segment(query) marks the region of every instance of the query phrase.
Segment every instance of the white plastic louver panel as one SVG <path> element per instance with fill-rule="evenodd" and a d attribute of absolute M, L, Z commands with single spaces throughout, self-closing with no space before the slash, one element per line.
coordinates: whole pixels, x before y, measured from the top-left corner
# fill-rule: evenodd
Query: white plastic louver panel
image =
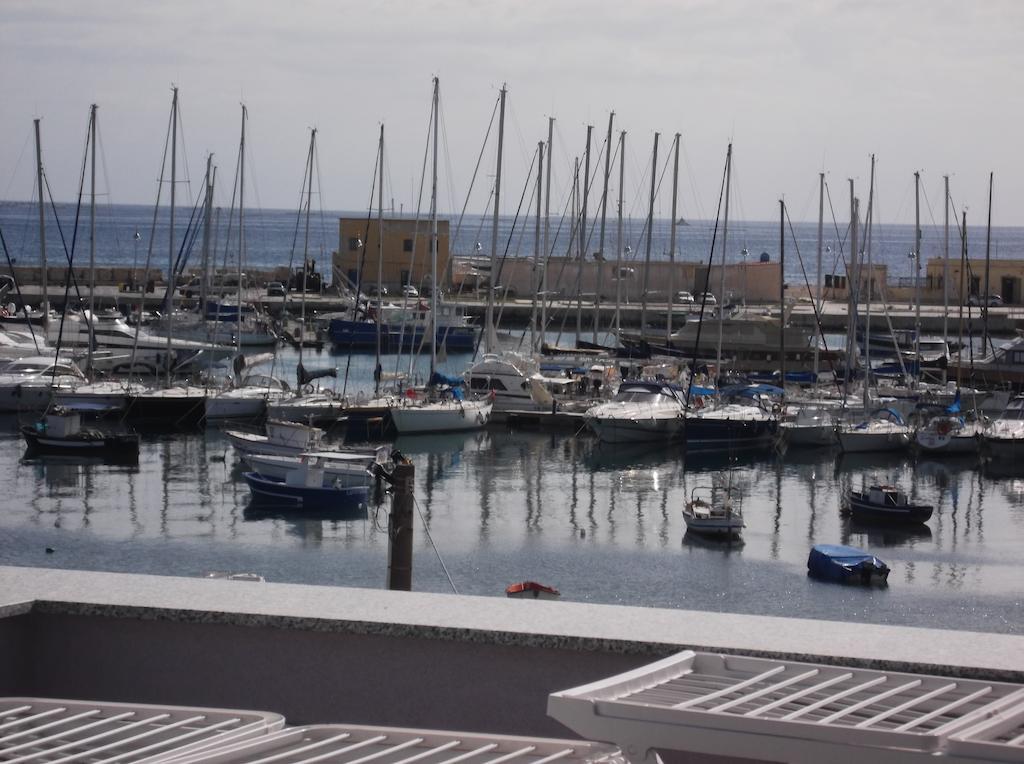
<path fill-rule="evenodd" d="M 112 762 L 155 763 L 186 750 L 195 751 L 267 733 L 282 728 L 284 721 L 280 715 L 260 712 L 184 707 L 25 698 L 1 698 L 0 703 L 0 762 Z"/>
<path fill-rule="evenodd" d="M 951 754 L 998 762 L 1024 762 L 1024 705 L 1020 705 L 1014 712 L 999 714 L 966 730 L 951 737 L 948 748 Z"/>
<path fill-rule="evenodd" d="M 527 738 L 507 736 L 345 725 L 323 725 L 288 729 L 263 737 L 223 747 L 219 749 L 173 759 L 173 764 L 296 764 L 302 762 L 330 762 L 334 764 L 457 764 L 532 764 L 596 762 L 620 764 L 624 761 L 615 749 L 606 746 L 578 741 Z"/>
<path fill-rule="evenodd" d="M 985 747 L 1007 752 L 1005 761 L 1023 761 L 1021 741 L 1007 742 L 994 731 L 986 739 L 972 733 L 996 714 L 1003 716 L 1024 710 L 1024 688 L 1017 685 L 712 654 L 687 652 L 612 678 L 550 696 L 548 713 L 584 737 L 619 744 L 631 759 L 642 758 L 649 747 L 749 757 L 777 761 L 816 761 L 827 755 L 835 762 L 859 760 L 871 747 L 873 762 L 906 760 L 915 756 L 949 755 L 950 737 L 960 733 L 964 746 Z"/>

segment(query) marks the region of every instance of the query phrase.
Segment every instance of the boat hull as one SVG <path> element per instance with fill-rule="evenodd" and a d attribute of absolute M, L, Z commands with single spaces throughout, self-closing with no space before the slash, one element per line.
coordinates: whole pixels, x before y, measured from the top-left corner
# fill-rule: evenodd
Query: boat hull
<path fill-rule="evenodd" d="M 368 458 L 362 463 L 349 461 L 332 463 L 324 460 L 324 486 L 367 487 L 373 485 L 375 479 L 367 470 L 372 459 Z M 243 458 L 251 467 L 253 471 L 266 478 L 278 481 L 285 481 L 289 473 L 300 466 L 300 457 L 284 457 L 261 454 L 248 454 Z"/>
<path fill-rule="evenodd" d="M 281 481 L 274 480 L 253 472 L 246 472 L 243 476 L 249 486 L 254 504 L 278 508 L 287 508 L 325 513 L 350 511 L 354 509 L 365 508 L 369 489 L 364 486 L 347 487 L 301 486 L 289 485 Z"/>
<path fill-rule="evenodd" d="M 74 436 L 64 437 L 53 436 L 29 426 L 22 426 L 20 430 L 26 442 L 29 452 L 34 454 L 79 455 L 94 457 L 108 457 L 122 459 L 133 457 L 137 460 L 139 452 L 139 435 L 129 433 L 117 434 L 104 434 L 91 431 L 84 431 Z"/>
<path fill-rule="evenodd" d="M 422 433 L 455 432 L 479 429 L 486 425 L 489 420 L 492 408 L 492 403 L 475 401 L 459 402 L 430 403 L 422 405 L 398 405 L 390 409 L 391 420 L 397 432 L 401 435 Z"/>
<path fill-rule="evenodd" d="M 858 521 L 868 523 L 903 524 L 922 524 L 930 520 L 934 508 L 928 505 L 916 505 L 908 504 L 902 505 L 884 506 L 871 502 L 863 493 L 852 491 L 848 498 L 849 509 L 853 518 Z"/>
<path fill-rule="evenodd" d="M 909 444 L 909 438 L 906 432 L 864 432 L 853 430 L 841 430 L 837 432 L 838 443 L 844 453 L 856 453 L 905 450 Z"/>
<path fill-rule="evenodd" d="M 374 322 L 334 319 L 329 326 L 329 333 L 332 344 L 338 348 L 353 350 L 374 350 L 377 346 L 378 329 Z M 429 346 L 429 341 L 423 342 L 428 335 L 428 330 L 423 326 L 407 327 L 384 324 L 380 328 L 380 340 L 382 352 L 395 353 L 418 349 L 425 344 Z M 472 352 L 475 346 L 476 334 L 474 327 L 447 327 L 439 326 L 436 331 L 436 347 L 451 352 Z"/>
<path fill-rule="evenodd" d="M 803 425 L 788 423 L 783 423 L 778 427 L 783 439 L 788 446 L 803 447 L 829 447 L 836 444 L 835 426 L 831 424 L 823 424 Z"/>
<path fill-rule="evenodd" d="M 695 416 L 686 416 L 683 431 L 687 450 L 715 451 L 731 451 L 764 448 L 771 444 L 777 428 L 777 423 L 772 419 L 718 418 Z"/>
<path fill-rule="evenodd" d="M 674 440 L 680 438 L 682 431 L 682 417 L 677 415 L 662 417 L 599 417 L 585 416 L 585 422 L 601 441 L 607 443 L 631 443 Z"/>

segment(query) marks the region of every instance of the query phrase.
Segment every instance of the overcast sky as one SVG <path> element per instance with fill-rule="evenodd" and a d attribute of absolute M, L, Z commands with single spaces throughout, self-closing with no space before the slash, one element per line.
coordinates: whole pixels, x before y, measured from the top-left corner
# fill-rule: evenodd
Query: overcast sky
<path fill-rule="evenodd" d="M 995 170 L 995 224 L 1024 225 L 1024 170 L 1020 138 L 1024 120 L 1024 3 L 1019 0 L 929 0 L 596 2 L 592 0 L 391 2 L 208 0 L 3 0 L 0 51 L 0 199 L 29 199 L 33 192 L 32 119 L 42 117 L 44 162 L 53 194 L 68 201 L 76 195 L 90 102 L 99 104 L 102 190 L 116 203 L 151 203 L 155 197 L 173 84 L 180 88 L 185 155 L 196 194 L 207 152 L 214 152 L 219 169 L 218 202 L 228 204 L 237 151 L 241 101 L 250 111 L 246 202 L 266 208 L 294 208 L 298 199 L 311 126 L 318 128 L 323 208 L 365 210 L 370 193 L 379 124 L 384 123 L 387 143 L 386 196 L 408 212 L 420 176 L 434 74 L 441 82 L 445 146 L 442 152 L 441 209 L 461 208 L 499 89 L 508 84 L 502 212 L 514 214 L 538 140 L 546 139 L 548 115 L 556 117 L 553 209 L 566 198 L 573 157 L 583 153 L 586 125 L 594 124 L 594 162 L 603 143 L 609 111 L 616 111 L 615 128 L 628 130 L 625 210 L 638 217 L 646 214 L 646 174 L 655 130 L 662 134 L 659 174 L 675 132 L 681 132 L 680 215 L 713 217 L 727 143 L 735 143 L 733 217 L 743 220 L 775 219 L 779 196 L 786 196 L 794 219 L 816 219 L 818 171 L 825 171 L 838 208 L 847 209 L 847 178 L 856 178 L 858 194 L 867 197 L 870 154 L 877 154 L 879 221 L 913 222 L 913 171 L 921 169 L 927 201 L 923 217 L 942 219 L 942 175 L 950 174 L 954 202 L 980 224 L 986 212 L 988 173 Z M 494 162 L 493 140 L 469 211 L 484 213 Z M 669 170 L 657 206 L 660 215 L 670 214 Z"/>

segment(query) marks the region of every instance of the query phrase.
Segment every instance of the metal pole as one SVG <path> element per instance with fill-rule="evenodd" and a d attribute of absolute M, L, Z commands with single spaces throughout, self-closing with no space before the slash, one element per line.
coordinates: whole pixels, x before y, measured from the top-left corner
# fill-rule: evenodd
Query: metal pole
<path fill-rule="evenodd" d="M 990 255 L 993 183 L 994 173 L 990 172 L 986 237 L 984 284 L 984 289 L 981 301 L 983 313 L 983 352 L 987 355 L 989 346 L 989 306 L 990 284 Z"/>
<path fill-rule="evenodd" d="M 603 276 L 604 264 L 606 260 L 604 247 L 605 241 L 607 202 L 610 171 L 612 130 L 613 130 L 614 111 L 609 114 L 608 128 L 605 145 L 605 164 L 603 192 L 601 202 L 601 215 L 599 241 L 598 249 L 600 256 L 596 264 L 596 287 L 594 309 L 593 342 L 598 344 L 598 332 L 600 321 L 601 294 L 603 286 Z"/>
<path fill-rule="evenodd" d="M 549 239 L 550 231 L 550 200 L 551 174 L 553 151 L 553 131 L 554 117 L 548 117 L 548 133 L 547 148 L 548 160 L 545 177 L 544 228 L 544 262 L 541 280 L 541 291 L 543 299 L 541 301 L 540 328 L 541 338 L 539 344 L 543 345 L 543 337 L 547 327 L 547 276 L 548 258 L 551 252 Z"/>
<path fill-rule="evenodd" d="M 378 151 L 378 228 L 377 232 L 378 240 L 377 298 L 378 304 L 376 319 L 375 345 L 374 392 L 375 399 L 379 396 L 382 371 L 381 361 L 382 345 L 382 334 L 380 328 L 384 320 L 383 311 L 383 288 L 382 284 L 383 274 L 383 177 L 384 125 L 381 123 Z"/>
<path fill-rule="evenodd" d="M 718 334 L 716 346 L 716 366 L 715 370 L 716 380 L 721 376 L 723 335 L 723 326 L 725 299 L 725 275 L 727 248 L 727 241 L 731 179 L 731 162 L 733 146 L 730 142 L 727 149 L 727 162 L 722 241 L 720 270 L 720 293 L 718 297 Z M 703 294 L 701 298 L 703 304 Z"/>
<path fill-rule="evenodd" d="M 943 303 L 944 307 L 943 316 L 943 340 L 948 343 L 949 294 L 949 185 L 949 175 L 944 175 L 944 250 L 943 273 Z"/>
<path fill-rule="evenodd" d="M 621 328 L 620 310 L 621 312 L 623 238 L 623 195 L 624 173 L 624 160 L 626 131 L 620 131 L 620 155 L 618 201 L 616 260 L 616 293 L 615 316 L 615 334 L 617 344 Z"/>
<path fill-rule="evenodd" d="M 779 291 L 780 313 L 779 345 L 780 353 L 779 361 L 780 365 L 780 387 L 783 391 L 783 401 L 785 397 L 785 334 L 784 330 L 785 326 L 785 219 L 786 212 L 784 200 L 780 198 L 780 284 Z"/>
<path fill-rule="evenodd" d="M 439 110 L 439 80 L 436 76 L 434 80 L 433 108 L 434 112 L 432 158 L 431 219 L 430 251 L 431 257 L 431 306 L 429 328 L 431 335 L 429 339 L 431 346 L 430 380 L 432 380 L 436 370 L 437 360 L 437 343 L 438 339 L 437 324 L 437 289 L 433 287 L 437 281 L 438 231 L 437 207 Z M 380 174 L 383 180 L 383 161 Z"/>
<path fill-rule="evenodd" d="M 649 212 L 647 222 L 647 234 L 645 254 L 645 261 L 641 310 L 641 326 L 640 335 L 642 341 L 646 330 L 647 297 L 649 289 L 649 285 L 652 238 L 653 213 L 655 198 L 656 184 L 658 143 L 660 135 L 657 131 L 654 135 L 654 142 L 652 156 Z"/>
<path fill-rule="evenodd" d="M 914 378 L 914 386 L 916 387 L 920 380 L 921 372 L 920 344 L 921 322 L 921 296 L 920 287 L 921 253 L 920 205 L 919 188 L 920 172 L 915 172 L 915 282 L 915 350 L 914 354 L 916 366 L 916 374 Z"/>
<path fill-rule="evenodd" d="M 413 523 L 414 485 L 415 469 L 411 462 L 405 460 L 396 464 L 391 476 L 393 488 L 392 507 L 388 523 L 388 590 L 412 591 Z"/>
<path fill-rule="evenodd" d="M 577 347 L 582 335 L 582 303 L 583 269 L 587 253 L 588 243 L 586 235 L 590 181 L 589 173 L 590 167 L 592 134 L 593 126 L 588 124 L 586 134 L 586 143 L 583 186 L 583 192 L 579 230 L 579 258 L 577 272 L 577 308 L 576 337 Z"/>
<path fill-rule="evenodd" d="M 236 333 L 236 352 L 241 355 L 241 329 L 243 264 L 245 247 L 244 210 L 244 181 L 245 159 L 245 135 L 247 119 L 247 108 L 243 103 L 242 108 L 242 122 L 240 143 L 239 208 L 239 251 L 237 271 L 237 293 L 238 307 Z M 301 339 L 300 341 L 300 357 L 301 355 Z"/>
<path fill-rule="evenodd" d="M 815 321 L 820 322 L 823 305 L 822 282 L 823 227 L 824 213 L 824 172 L 819 174 L 819 213 L 817 247 L 816 291 L 814 299 L 817 306 Z M 816 336 L 814 346 L 814 385 L 818 383 L 819 366 L 820 358 L 819 339 Z"/>
<path fill-rule="evenodd" d="M 546 257 L 542 259 L 541 244 L 542 200 L 544 152 L 544 142 L 540 141 L 537 145 L 538 159 L 538 166 L 536 182 L 536 202 L 534 276 L 532 280 L 533 294 L 533 304 L 531 312 L 531 347 L 534 352 L 541 352 L 541 330 L 538 326 L 537 307 L 538 294 L 542 291 L 543 271 L 546 267 Z M 545 295 L 540 295 L 541 301 L 545 299 Z"/>
<path fill-rule="evenodd" d="M 167 387 L 171 385 L 173 320 L 173 270 L 175 249 L 174 241 L 176 178 L 176 146 L 178 89 L 173 87 L 172 110 L 171 173 L 169 236 L 169 264 L 167 276 L 168 292 L 166 309 L 167 313 L 166 381 Z"/>
<path fill-rule="evenodd" d="M 96 205 L 96 120 L 97 104 L 92 104 L 90 110 L 90 160 L 91 174 L 90 197 L 90 231 L 89 235 L 90 251 L 89 306 L 89 318 L 88 322 L 89 336 L 89 343 L 87 355 L 88 374 L 92 375 L 93 357 L 93 347 L 95 343 L 95 240 L 96 234 L 95 227 Z"/>
<path fill-rule="evenodd" d="M 671 346 L 671 340 L 673 320 L 674 288 L 677 210 L 678 190 L 679 152 L 680 134 L 676 133 L 674 137 L 674 158 L 670 229 L 669 262 L 666 332 L 666 345 Z"/>
<path fill-rule="evenodd" d="M 493 216 L 489 287 L 487 298 L 484 345 L 487 352 L 494 352 L 493 342 L 494 330 L 494 293 L 496 284 L 499 213 L 500 209 L 500 189 L 506 92 L 504 84 L 500 92 L 499 129 L 498 134 Z"/>
<path fill-rule="evenodd" d="M 41 269 L 42 309 L 44 333 L 45 334 L 49 324 L 48 281 L 48 270 L 46 254 L 45 217 L 45 197 L 43 181 L 43 170 L 41 154 L 40 119 L 34 119 L 37 166 L 37 181 L 39 197 L 39 230 Z"/>

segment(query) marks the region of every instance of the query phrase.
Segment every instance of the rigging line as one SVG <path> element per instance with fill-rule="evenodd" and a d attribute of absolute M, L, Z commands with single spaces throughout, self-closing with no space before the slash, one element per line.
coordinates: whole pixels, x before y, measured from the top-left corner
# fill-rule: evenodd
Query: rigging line
<path fill-rule="evenodd" d="M 13 169 L 10 174 L 8 183 L 3 194 L 4 199 L 10 199 L 10 191 L 16 178 L 26 151 L 28 146 L 33 139 L 33 131 L 29 130 L 22 145 Z M 35 188 L 36 180 L 33 173 L 33 188 Z"/>
<path fill-rule="evenodd" d="M 104 183 L 107 190 L 105 195 L 107 212 L 110 216 L 112 222 L 114 218 L 112 197 L 110 191 L 111 186 L 109 176 L 106 158 L 106 154 L 102 134 L 98 134 L 99 152 L 103 174 Z M 112 224 L 113 231 L 114 245 L 115 252 L 120 260 L 121 251 L 121 242 L 119 233 L 120 227 Z"/>
<path fill-rule="evenodd" d="M 533 184 L 531 176 L 537 160 L 538 150 L 535 148 L 533 158 L 527 172 L 527 176 L 515 215 L 505 244 L 505 248 L 501 258 L 498 263 L 498 273 L 492 275 L 488 289 L 495 292 L 495 287 L 501 283 L 501 274 L 511 246 L 512 241 L 528 190 L 532 188 Z M 505 305 L 504 295 L 509 291 L 505 288 L 502 305 L 495 320 L 495 327 L 500 323 Z M 471 360 L 475 361 L 480 345 L 484 338 L 482 331 L 475 348 L 473 356 Z"/>
<path fill-rule="evenodd" d="M 29 318 L 28 307 L 21 290 L 20 284 L 17 278 L 14 277 L 14 266 L 3 233 L 2 227 L 0 227 L 0 243 L 7 261 L 9 269 L 14 280 L 15 290 L 22 305 L 27 324 L 29 328 L 37 354 L 40 352 L 39 344 L 36 338 L 32 324 Z"/>
<path fill-rule="evenodd" d="M 454 594 L 459 594 L 451 576 L 430 533 L 429 528 L 424 517 L 418 501 L 414 494 L 413 499 L 422 525 L 432 549 L 433 549 L 440 565 L 451 587 Z"/>
<path fill-rule="evenodd" d="M 702 295 L 698 326 L 694 346 L 694 351 L 690 365 L 690 370 L 684 402 L 684 409 L 689 409 L 694 379 L 696 372 L 700 341 L 706 304 L 706 299 L 710 282 L 711 269 L 714 258 L 720 218 L 725 192 L 726 180 L 731 164 L 731 144 L 729 144 L 729 150 L 723 170 L 715 222 L 710 247 Z M 718 381 L 716 378 L 715 383 L 716 393 L 718 389 Z M 716 376 L 720 375 L 720 370 L 716 368 Z"/>
<path fill-rule="evenodd" d="M 361 302 L 363 274 L 365 269 L 368 233 L 373 212 L 373 200 L 378 180 L 379 158 L 379 149 L 375 156 L 373 176 L 367 209 L 367 215 L 362 242 L 362 248 L 357 266 L 357 277 L 355 285 L 355 293 L 353 303 L 353 321 L 357 321 Z M 347 356 L 345 372 L 343 382 L 342 397 L 346 394 L 353 353 L 349 352 Z"/>
<path fill-rule="evenodd" d="M 789 214 L 788 207 L 784 207 L 787 222 L 803 277 L 805 285 L 810 293 L 810 285 L 792 220 Z M 812 303 L 817 331 L 826 354 L 829 352 L 827 339 L 822 325 L 819 301 L 816 297 Z M 830 357 L 827 362 L 838 390 L 842 388 L 833 362 Z M 780 306 L 780 331 L 785 331 L 785 306 Z M 783 378 L 780 385 L 784 387 L 785 380 Z M 813 384 L 818 385 L 817 378 Z M 784 274 L 780 274 L 784 280 Z"/>
<path fill-rule="evenodd" d="M 66 315 L 69 291 L 73 283 L 78 293 L 78 286 L 73 267 L 73 247 L 69 252 L 64 234 L 56 209 L 56 204 L 49 186 L 48 177 L 44 174 L 43 178 L 50 204 L 68 263 L 68 276 L 65 280 L 64 307 L 61 317 L 61 322 L 58 332 L 58 338 L 56 346 L 58 354 L 62 343 L 64 319 Z M 84 166 L 85 162 L 83 158 L 83 177 L 82 181 L 84 184 Z M 79 302 L 81 298 L 79 294 Z"/>
<path fill-rule="evenodd" d="M 459 240 L 459 236 L 472 191 L 476 181 L 489 138 L 499 106 L 500 99 L 496 99 L 495 103 L 485 136 L 483 144 L 480 150 L 463 206 L 458 218 L 454 234 L 450 240 L 450 250 L 452 243 Z"/>
<path fill-rule="evenodd" d="M 551 243 L 551 249 L 545 253 L 545 266 L 554 255 L 555 248 L 564 223 L 569 218 L 569 208 L 572 198 L 567 196 Z M 562 259 L 561 266 L 556 277 L 554 285 L 549 285 L 550 295 L 544 295 L 546 301 L 545 312 L 554 307 L 555 296 L 559 294 L 561 281 L 567 266 L 570 261 L 568 257 Z M 557 345 L 567 320 L 567 311 L 563 311 L 562 320 L 559 332 L 555 340 Z M 551 312 L 546 313 L 549 317 L 546 325 L 541 327 L 540 331 L 544 334 L 555 319 Z M 574 234 L 570 233 L 570 247 Z"/>
<path fill-rule="evenodd" d="M 179 132 L 181 136 L 179 142 L 183 149 L 181 153 L 185 178 L 184 181 L 178 181 L 185 183 L 188 189 L 187 193 L 191 195 L 191 179 L 190 172 L 188 167 L 187 154 L 184 150 L 186 143 L 185 137 L 181 103 L 179 99 L 177 112 Z"/>

